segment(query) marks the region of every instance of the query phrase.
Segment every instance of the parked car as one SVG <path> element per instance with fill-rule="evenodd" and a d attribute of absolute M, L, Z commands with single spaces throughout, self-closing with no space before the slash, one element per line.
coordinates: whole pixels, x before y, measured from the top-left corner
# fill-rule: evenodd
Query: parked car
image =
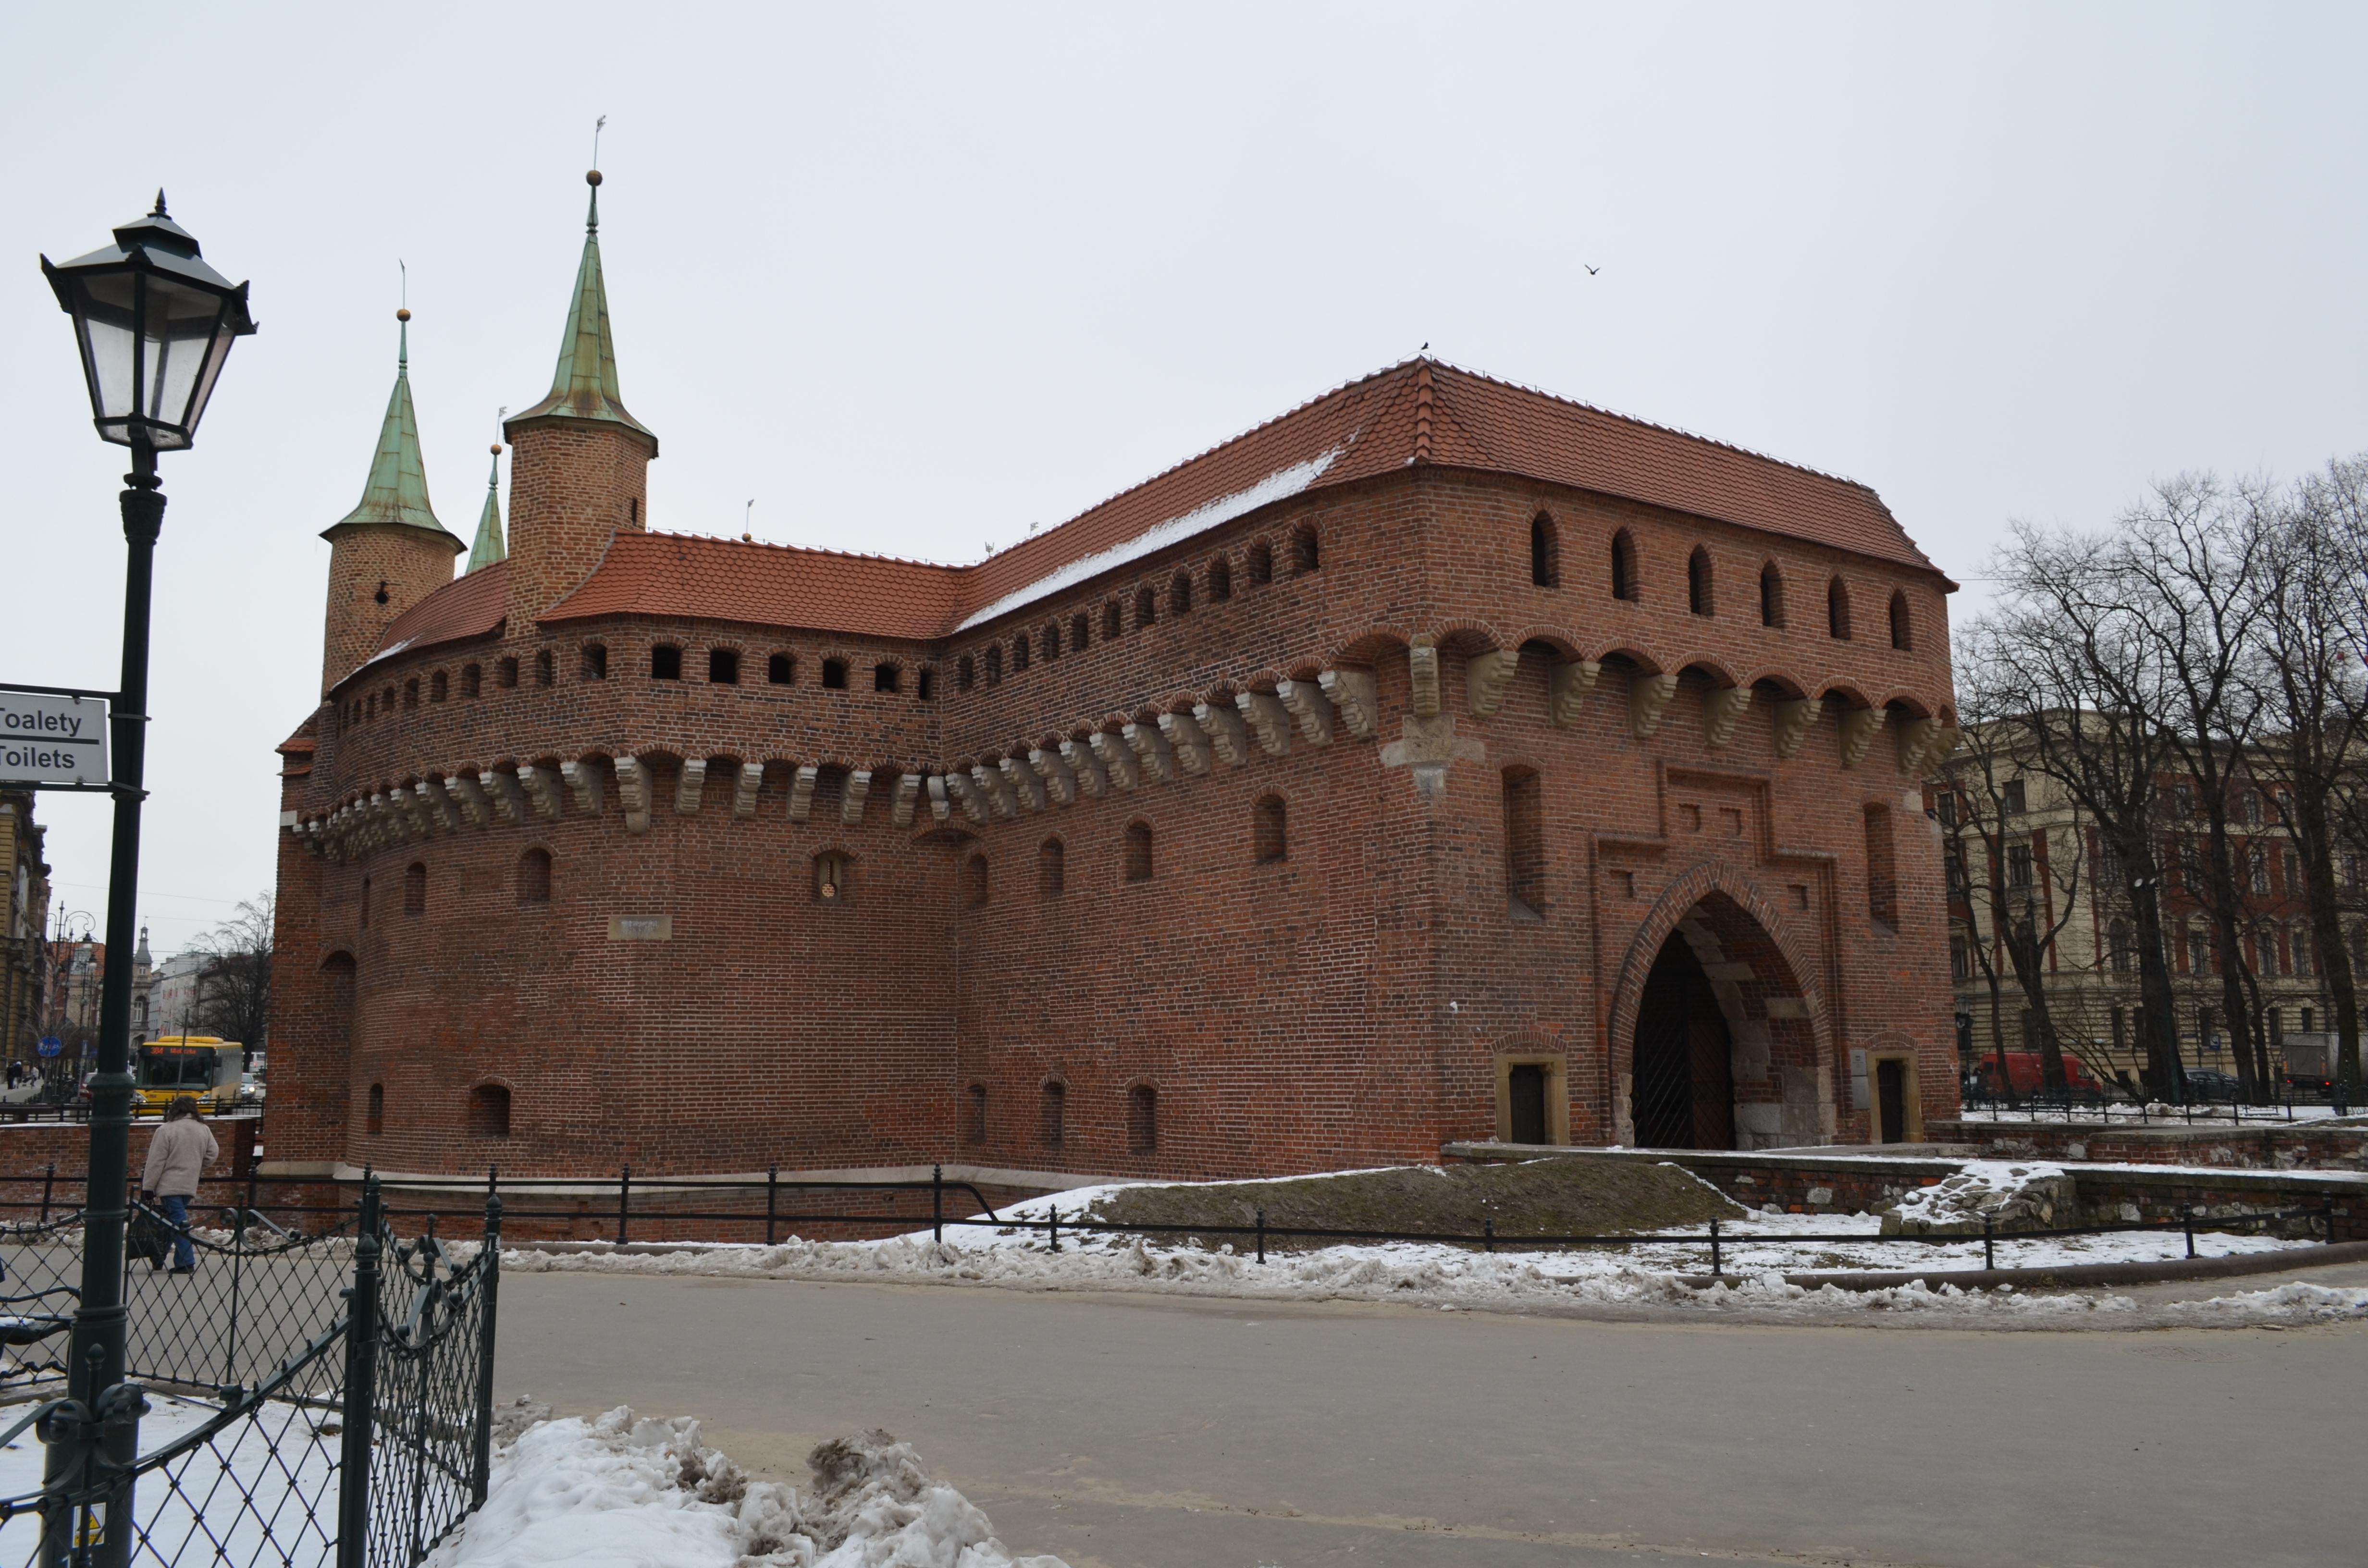
<path fill-rule="evenodd" d="M 2036 1051 L 2010 1051 L 2005 1053 L 2007 1067 L 2005 1088 L 2000 1084 L 1996 1052 L 1978 1060 L 1971 1073 L 1969 1094 L 1981 1096 L 2002 1097 L 2007 1086 L 2018 1099 L 2047 1094 L 2042 1053 Z M 2076 1056 L 2066 1051 L 2062 1056 L 2066 1087 L 2059 1093 L 2082 1102 L 2093 1103 L 2104 1097 L 2105 1088 Z"/>
<path fill-rule="evenodd" d="M 2191 1098 L 2199 1101 L 2226 1101 L 2233 1103 L 2237 1099 L 2240 1086 L 2237 1077 L 2226 1072 L 2211 1069 L 2188 1069 L 2185 1075 Z"/>

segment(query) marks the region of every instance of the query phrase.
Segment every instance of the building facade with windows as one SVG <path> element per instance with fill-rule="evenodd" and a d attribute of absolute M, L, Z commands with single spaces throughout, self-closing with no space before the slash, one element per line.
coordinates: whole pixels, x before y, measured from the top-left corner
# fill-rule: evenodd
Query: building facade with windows
<path fill-rule="evenodd" d="M 655 532 L 643 482 L 659 438 L 621 403 L 594 212 L 550 396 L 511 420 L 508 531 L 490 490 L 468 565 L 430 506 L 402 369 L 362 504 L 333 528 L 322 702 L 284 745 L 271 1149 L 278 1168 L 537 1173 L 810 1168 L 951 1161 L 1040 1169 L 1209 1177 L 1434 1158 L 1450 1139 L 1747 1147 L 1909 1138 L 1956 1104 L 1940 853 L 1918 789 L 1952 724 L 1945 580 L 1866 487 L 1419 358 L 1345 385 L 972 566 Z"/>

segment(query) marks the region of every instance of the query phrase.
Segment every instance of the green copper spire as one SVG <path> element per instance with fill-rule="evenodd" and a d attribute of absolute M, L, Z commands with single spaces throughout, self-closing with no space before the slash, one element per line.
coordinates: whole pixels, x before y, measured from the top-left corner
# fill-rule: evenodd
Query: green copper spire
<path fill-rule="evenodd" d="M 598 191 L 602 176 L 598 169 L 586 173 L 587 183 L 592 187 L 585 244 L 550 395 L 515 418 L 519 421 L 542 417 L 561 417 L 620 424 L 655 442 L 655 437 L 622 405 L 606 300 L 598 237 Z"/>
<path fill-rule="evenodd" d="M 427 492 L 407 369 L 407 309 L 398 310 L 399 332 L 398 372 L 387 408 L 364 494 L 358 506 L 326 532 L 329 537 L 350 526 L 395 525 L 432 531 L 450 539 L 433 512 Z M 451 540 L 457 553 L 460 541 Z"/>
<path fill-rule="evenodd" d="M 506 560 L 507 552 L 498 497 L 500 443 L 495 443 L 491 449 L 493 456 L 486 496 L 474 541 L 465 571 L 471 573 Z"/>

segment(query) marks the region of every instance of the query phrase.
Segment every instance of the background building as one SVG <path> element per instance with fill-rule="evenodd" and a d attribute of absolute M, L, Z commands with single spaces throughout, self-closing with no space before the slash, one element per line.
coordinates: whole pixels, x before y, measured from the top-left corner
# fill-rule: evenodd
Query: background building
<path fill-rule="evenodd" d="M 10 1060 L 31 1060 L 40 1021 L 47 967 L 45 934 L 49 915 L 49 869 L 43 858 L 42 830 L 34 821 L 34 794 L 30 791 L 0 791 L 0 867 L 5 867 L 6 892 L 5 949 L 0 949 L 0 1048 Z"/>

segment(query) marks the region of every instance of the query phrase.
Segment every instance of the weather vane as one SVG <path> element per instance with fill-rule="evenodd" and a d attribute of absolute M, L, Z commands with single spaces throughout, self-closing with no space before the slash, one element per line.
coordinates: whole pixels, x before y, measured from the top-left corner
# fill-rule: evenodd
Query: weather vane
<path fill-rule="evenodd" d="M 605 125 L 607 117 L 604 113 L 596 121 L 593 159 L 593 166 L 597 168 L 598 165 L 598 143 L 601 131 Z"/>

